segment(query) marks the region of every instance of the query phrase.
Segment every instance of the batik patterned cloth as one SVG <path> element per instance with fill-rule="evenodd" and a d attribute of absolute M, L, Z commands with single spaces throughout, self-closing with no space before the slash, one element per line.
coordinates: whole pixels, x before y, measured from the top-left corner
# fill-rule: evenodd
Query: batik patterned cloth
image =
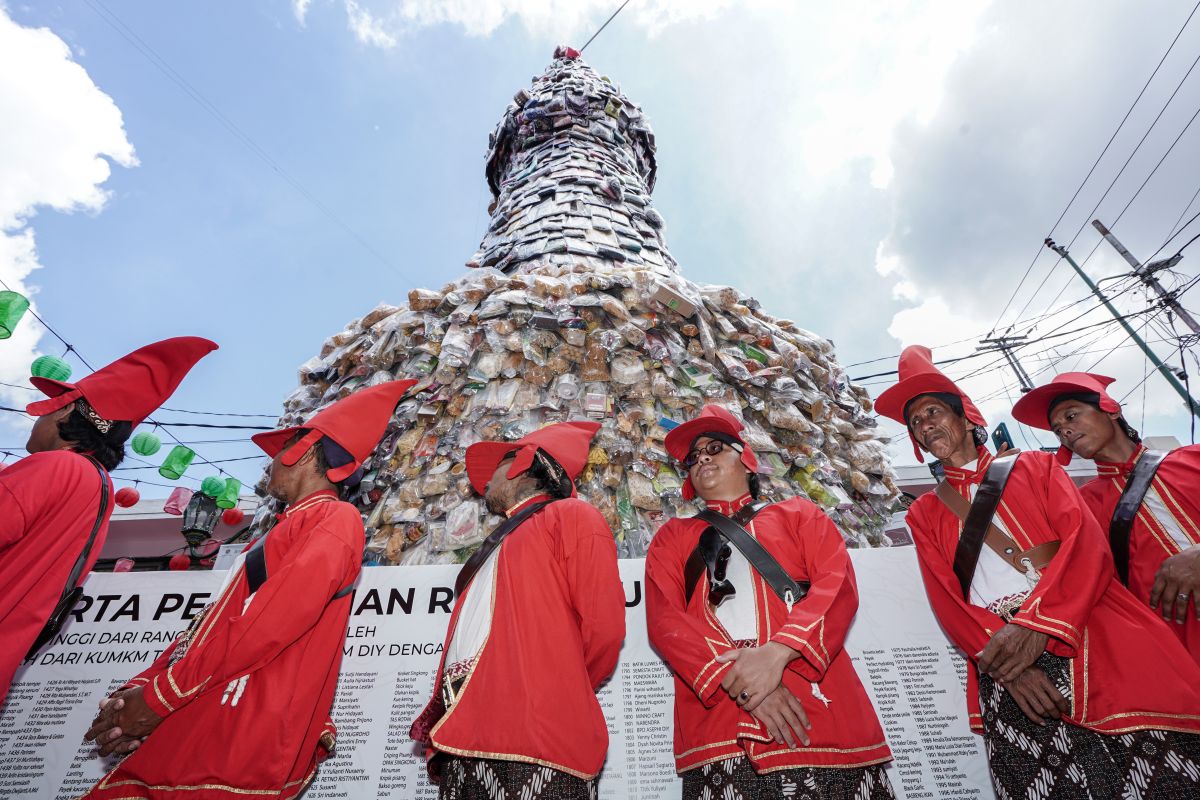
<path fill-rule="evenodd" d="M 998 800 L 1191 800 L 1200 796 L 1200 735 L 1158 730 L 1145 730 L 1115 735 L 1103 734 L 1061 721 L 1039 726 L 1023 714 L 1012 696 L 985 673 L 979 677 L 985 742 L 994 786 Z M 1036 662 L 1067 701 L 1071 697 L 1070 660 L 1044 653 Z"/>
<path fill-rule="evenodd" d="M 736 757 L 710 763 L 683 773 L 682 800 L 776 800 L 781 797 L 790 800 L 896 800 L 883 764 L 859 768 L 792 768 L 757 774 L 746 759 Z"/>
<path fill-rule="evenodd" d="M 597 781 L 583 779 L 543 766 L 525 762 L 479 759 L 445 755 L 439 794 L 440 800 L 597 800 Z"/>

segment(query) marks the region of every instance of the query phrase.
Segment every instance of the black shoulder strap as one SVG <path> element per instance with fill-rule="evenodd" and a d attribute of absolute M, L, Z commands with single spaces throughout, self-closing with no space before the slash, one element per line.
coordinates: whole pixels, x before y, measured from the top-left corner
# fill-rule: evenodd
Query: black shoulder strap
<path fill-rule="evenodd" d="M 82 591 L 79 583 L 93 547 L 100 528 L 106 518 L 109 505 L 109 487 L 108 476 L 102 465 L 94 458 L 85 454 L 85 458 L 95 467 L 100 479 L 100 502 L 97 514 L 87 540 L 74 564 L 58 601 L 47 621 L 30 648 L 26 657 L 31 658 L 37 651 L 54 637 L 65 623 L 66 617 L 73 608 Z"/>
<path fill-rule="evenodd" d="M 64 590 L 64 596 L 76 588 L 82 576 L 82 572 L 90 554 L 100 527 L 106 518 L 109 502 L 109 485 L 107 473 L 99 462 L 91 456 L 85 456 L 97 471 L 100 481 L 100 503 L 97 515 L 85 546 L 73 567 Z"/>
<path fill-rule="evenodd" d="M 1133 522 L 1151 484 L 1157 469 L 1167 455 L 1165 451 L 1146 450 L 1136 462 L 1115 508 L 1109 527 L 1109 541 L 1118 574 L 1122 583 L 1128 585 L 1129 573 L 1130 539 Z"/>
<path fill-rule="evenodd" d="M 265 582 L 268 576 L 265 558 L 265 547 L 266 533 L 255 542 L 246 555 L 244 562 L 244 573 L 249 595 L 254 595 Z"/>
<path fill-rule="evenodd" d="M 265 542 L 268 534 L 264 534 L 247 552 L 244 562 L 244 573 L 249 595 L 255 594 L 267 580 L 268 575 L 265 557 Z M 337 600 L 350 594 L 355 590 L 353 582 L 333 595 L 331 600 Z"/>
<path fill-rule="evenodd" d="M 969 599 L 970 588 L 987 531 L 1000 501 L 1007 481 L 1019 456 L 995 459 L 988 468 L 984 479 L 971 505 L 955 553 L 953 568 L 959 582 L 964 599 Z"/>
<path fill-rule="evenodd" d="M 706 521 L 728 541 L 740 551 L 754 569 L 772 589 L 789 607 L 807 594 L 808 586 L 803 586 L 792 578 L 766 548 L 747 532 L 744 527 L 728 517 L 710 509 L 704 509 L 694 517 Z"/>

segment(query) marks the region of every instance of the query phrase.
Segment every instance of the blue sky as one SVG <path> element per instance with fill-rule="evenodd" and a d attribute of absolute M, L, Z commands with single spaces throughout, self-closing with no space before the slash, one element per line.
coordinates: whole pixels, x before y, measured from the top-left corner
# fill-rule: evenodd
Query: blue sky
<path fill-rule="evenodd" d="M 28 189 L 0 199 L 0 276 L 32 288 L 39 312 L 95 365 L 170 334 L 204 334 L 222 345 L 191 374 L 169 406 L 197 410 L 275 413 L 296 382 L 295 369 L 345 324 L 381 302 L 400 303 L 414 286 L 437 286 L 461 274 L 487 222 L 482 160 L 489 133 L 514 92 L 544 68 L 559 41 L 581 44 L 616 3 L 355 1 L 164 2 L 74 1 L 2 6 L 9 38 L 22 44 L 0 86 L 31 140 L 13 147 L 0 133 L 0 178 L 29 175 Z M 761 298 L 767 310 L 834 339 L 844 364 L 897 354 L 904 343 L 946 343 L 988 330 L 1041 241 L 1191 9 L 1168 1 L 1140 11 L 1115 2 L 843 4 L 635 0 L 584 54 L 646 109 L 658 137 L 660 171 L 655 195 L 672 253 L 693 280 L 735 285 Z M 1200 130 L 1189 129 L 1116 229 L 1130 248 L 1145 255 L 1157 247 L 1200 183 Z M 1055 236 L 1068 241 L 1200 49 L 1200 21 L 1194 19 Z M 1200 74 L 1183 86 L 1097 214 L 1114 219 L 1200 103 Z M 1029 371 L 1077 368 L 1086 368 L 1120 340 L 1072 338 L 1030 350 Z M 1004 324 L 1030 299 L 1032 317 L 1066 284 L 1060 305 L 1084 296 L 1062 265 L 1042 256 L 1030 280 L 1052 277 L 1036 296 L 1026 284 Z M 1188 419 L 1156 377 L 1147 382 L 1146 431 L 1188 437 Z M 0 380 L 18 383 L 33 353 L 62 351 L 47 335 L 0 343 Z M 991 368 L 964 384 L 976 397 L 999 393 L 984 413 L 1001 420 L 1008 372 Z M 1132 389 L 1145 373 L 1141 356 L 1125 347 L 1098 365 Z M 210 443 L 195 448 L 212 460 L 254 455 L 247 443 Z M 0 420 L 0 446 L 21 445 L 23 421 L 10 413 Z M 178 75 L 237 128 L 235 134 L 163 71 Z M 1101 249 L 1088 265 L 1096 277 L 1120 271 L 1121 263 Z M 241 437 L 241 432 L 180 429 L 185 441 Z M 254 460 L 225 465 L 249 484 L 261 464 Z M 122 25 L 160 58 L 161 69 L 117 30 Z M 272 169 L 269 158 L 330 212 L 321 210 Z M 895 359 L 848 370 L 852 376 L 893 369 Z M 36 243 L 36 270 L 17 250 L 30 236 Z M 1040 322 L 1034 337 L 1091 305 Z M 1088 227 L 1073 250 L 1082 257 L 1097 240 Z M 940 358 L 970 353 L 969 342 L 935 352 Z M 162 411 L 163 421 L 221 421 Z M 3 403 L 25 402 L 29 393 L 10 388 Z M 96 158 L 111 163 L 111 175 L 96 177 Z M 1199 251 L 1180 265 L 1193 276 Z M 1070 327 L 1104 320 L 1098 311 Z M 1125 311 L 1143 303 L 1129 292 Z M 902 442 L 897 463 L 912 462 Z"/>

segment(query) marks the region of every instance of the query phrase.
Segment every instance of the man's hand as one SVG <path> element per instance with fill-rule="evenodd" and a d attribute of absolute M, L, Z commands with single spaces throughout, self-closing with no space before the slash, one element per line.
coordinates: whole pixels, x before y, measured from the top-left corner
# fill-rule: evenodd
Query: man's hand
<path fill-rule="evenodd" d="M 781 685 L 762 700 L 751 713 L 753 717 L 763 723 L 774 740 L 781 745 L 785 743 L 792 748 L 798 748 L 797 740 L 805 746 L 811 744 L 807 732 L 812 726 L 799 700 L 785 686 Z"/>
<path fill-rule="evenodd" d="M 718 656 L 716 661 L 720 663 L 733 662 L 733 666 L 726 674 L 721 685 L 735 701 L 747 711 L 752 711 L 781 684 L 783 670 L 797 654 L 790 647 L 774 642 L 768 642 L 760 647 L 731 650 Z"/>
<path fill-rule="evenodd" d="M 130 753 L 149 736 L 162 720 L 145 704 L 142 687 L 135 687 L 120 691 L 100 703 L 100 711 L 85 736 L 86 741 L 95 741 L 102 757 L 115 753 Z"/>
<path fill-rule="evenodd" d="M 1021 449 L 1005 444 L 998 449 L 995 457 L 998 458 L 1015 456 L 1021 453 Z"/>
<path fill-rule="evenodd" d="M 1200 621 L 1200 603 L 1196 602 L 1197 593 L 1200 589 L 1200 545 L 1194 545 L 1168 558 L 1160 565 L 1149 598 L 1149 603 L 1152 608 L 1161 605 L 1161 612 L 1164 620 L 1184 624 L 1189 601 L 1193 603 L 1196 617 Z"/>
<path fill-rule="evenodd" d="M 1002 682 L 1014 681 L 1019 674 L 1031 666 L 1044 651 L 1048 638 L 1047 634 L 1014 624 L 1005 624 L 991 639 L 982 651 L 976 655 L 977 666 L 979 670 Z"/>
<path fill-rule="evenodd" d="M 1040 725 L 1046 725 L 1049 721 L 1061 719 L 1063 715 L 1069 713 L 1069 704 L 1042 670 L 1036 667 L 1031 667 L 1020 673 L 1015 680 L 1001 682 L 1002 687 L 1010 693 L 1021 710 L 1030 720 Z"/>

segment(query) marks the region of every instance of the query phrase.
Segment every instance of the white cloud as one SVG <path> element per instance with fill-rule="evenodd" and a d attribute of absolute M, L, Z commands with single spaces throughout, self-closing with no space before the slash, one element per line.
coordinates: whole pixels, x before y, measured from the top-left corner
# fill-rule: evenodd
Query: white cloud
<path fill-rule="evenodd" d="M 298 23 L 303 27 L 306 23 L 308 10 L 311 4 L 311 0 L 292 0 L 292 7 L 294 15 Z"/>
<path fill-rule="evenodd" d="M 112 172 L 109 160 L 127 168 L 138 164 L 133 148 L 125 134 L 121 113 L 111 98 L 102 92 L 79 64 L 73 61 L 68 45 L 48 29 L 25 28 L 15 23 L 0 5 L 0 118 L 7 122 L 0 126 L 0 277 L 13 290 L 32 298 L 38 289 L 28 281 L 32 273 L 42 266 L 38 261 L 34 231 L 29 222 L 41 206 L 64 212 L 100 212 L 110 195 L 102 188 Z M 29 363 L 36 357 L 41 328 L 28 313 L 12 337 L 0 346 L 0 381 L 19 384 L 27 380 Z M 16 405 L 30 400 L 29 393 L 0 387 L 4 397 Z"/>
<path fill-rule="evenodd" d="M 617 5 L 611 0 L 374 0 L 344 0 L 350 29 L 361 43 L 386 49 L 395 46 L 403 35 L 428 27 L 446 25 L 458 27 L 469 36 L 487 36 L 510 20 L 520 24 L 535 35 L 555 34 L 564 37 L 590 34 L 592 28 L 607 19 Z M 653 35 L 662 31 L 665 27 L 682 22 L 710 18 L 723 9 L 733 5 L 733 0 L 645 0 L 626 9 L 624 13 Z M 302 24 L 311 0 L 293 0 L 293 10 Z M 782 0 L 768 4 L 783 6 Z M 756 0 L 755 5 L 762 5 L 764 0 Z"/>
<path fill-rule="evenodd" d="M 395 36 L 387 31 L 382 21 L 374 16 L 371 12 L 363 8 L 354 0 L 344 0 L 350 29 L 359 41 L 365 44 L 385 48 L 389 48 L 395 46 L 397 42 Z"/>

